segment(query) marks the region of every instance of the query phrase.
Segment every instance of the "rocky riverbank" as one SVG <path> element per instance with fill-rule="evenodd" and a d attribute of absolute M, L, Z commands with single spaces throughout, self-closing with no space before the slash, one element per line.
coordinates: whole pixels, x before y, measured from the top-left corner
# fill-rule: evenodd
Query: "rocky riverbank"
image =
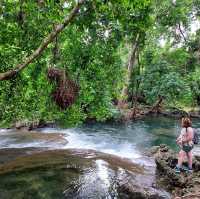
<path fill-rule="evenodd" d="M 173 197 L 173 199 L 199 199 L 200 197 L 200 156 L 194 156 L 193 163 L 193 173 L 181 172 L 181 174 L 176 174 L 174 168 L 177 163 L 177 153 L 171 150 L 165 145 L 161 145 L 160 147 L 153 147 L 152 150 L 153 155 L 154 153 L 155 160 L 157 167 L 157 183 L 172 193 Z M 187 162 L 184 162 L 184 165 L 187 166 Z"/>
<path fill-rule="evenodd" d="M 176 118 L 180 118 L 184 116 L 188 116 L 192 118 L 200 118 L 200 110 L 195 110 L 185 111 L 185 110 L 174 107 L 162 108 L 164 107 L 157 109 L 153 109 L 152 107 L 148 106 L 142 106 L 140 107 L 128 109 L 121 109 L 120 111 L 120 115 L 119 120 L 122 121 L 132 120 L 137 119 L 141 119 L 147 116 L 160 116 Z"/>
<path fill-rule="evenodd" d="M 111 122 L 109 121 L 116 122 L 124 122 L 132 120 L 141 119 L 151 116 L 156 116 L 160 117 L 161 116 L 175 118 L 180 118 L 187 115 L 191 117 L 192 118 L 200 118 L 200 111 L 199 109 L 187 111 L 174 107 L 162 108 L 154 110 L 151 106 L 146 106 L 142 105 L 144 106 L 139 106 L 136 108 L 130 108 L 126 107 L 120 109 L 116 108 L 116 112 L 112 117 L 107 119 L 105 122 Z M 26 120 L 16 121 L 11 124 L 7 124 L 6 128 L 14 128 L 20 130 L 28 130 L 28 131 L 37 129 L 38 128 L 55 128 L 60 125 L 58 125 L 55 121 L 49 121 L 39 120 L 39 119 L 34 121 Z M 97 122 L 95 118 L 86 118 L 85 123 Z"/>

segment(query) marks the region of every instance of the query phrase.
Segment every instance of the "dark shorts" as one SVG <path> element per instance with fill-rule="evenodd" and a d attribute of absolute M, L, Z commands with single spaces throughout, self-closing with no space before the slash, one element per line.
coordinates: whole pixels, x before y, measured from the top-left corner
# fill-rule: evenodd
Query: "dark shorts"
<path fill-rule="evenodd" d="M 184 152 L 189 153 L 193 148 L 193 144 L 192 146 L 188 145 L 184 145 L 183 144 L 182 149 Z"/>

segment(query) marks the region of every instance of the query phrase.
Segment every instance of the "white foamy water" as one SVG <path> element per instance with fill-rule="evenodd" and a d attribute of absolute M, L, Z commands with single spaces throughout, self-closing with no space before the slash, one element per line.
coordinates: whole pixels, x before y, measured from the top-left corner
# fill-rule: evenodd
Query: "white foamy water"
<path fill-rule="evenodd" d="M 7 148 L 42 147 L 46 147 L 54 149 L 91 149 L 102 152 L 119 156 L 123 158 L 127 158 L 144 165 L 152 166 L 154 164 L 143 154 L 151 147 L 163 143 L 169 145 L 172 149 L 177 149 L 175 140 L 179 133 L 180 129 L 180 122 L 173 119 L 163 118 L 147 118 L 147 119 L 130 123 L 126 125 L 113 123 L 114 124 L 101 124 L 97 123 L 90 125 L 84 125 L 80 128 L 62 129 L 48 128 L 42 129 L 38 129 L 38 134 L 45 134 L 45 136 L 40 135 L 38 136 L 27 136 L 27 134 L 15 131 L 14 130 L 0 129 L 0 148 Z M 194 152 L 200 154 L 200 147 L 195 146 Z M 200 124 L 199 121 L 194 121 L 195 128 L 199 128 Z M 55 134 L 50 136 L 51 133 Z"/>
<path fill-rule="evenodd" d="M 140 153 L 136 148 L 133 143 L 131 143 L 125 140 L 121 140 L 114 138 L 108 134 L 109 135 L 101 135 L 101 133 L 98 137 L 96 133 L 95 135 L 90 134 L 86 134 L 79 132 L 77 132 L 72 129 L 73 130 L 69 130 L 65 133 L 67 133 L 66 139 L 67 139 L 69 143 L 64 147 L 66 148 L 70 148 L 87 149 L 91 149 L 99 151 L 110 154 L 116 155 L 125 158 L 134 159 L 142 157 Z"/>
<path fill-rule="evenodd" d="M 13 130 L 11 129 L 0 129 L 0 135 L 4 134 L 5 133 L 11 132 Z"/>
<path fill-rule="evenodd" d="M 49 134 L 53 133 L 54 134 L 58 133 L 64 135 L 63 137 L 67 142 L 63 144 L 58 142 L 55 140 L 40 140 L 30 136 L 27 137 L 22 133 L 15 131 L 10 131 L 2 130 L 0 134 L 0 148 L 17 148 L 36 147 L 40 148 L 41 147 L 46 147 L 56 149 L 90 149 L 102 152 L 119 156 L 124 158 L 135 159 L 142 157 L 142 156 L 134 143 L 129 142 L 128 139 L 125 139 L 116 134 L 109 131 L 116 131 L 116 129 L 109 129 L 105 132 L 102 130 L 98 132 L 92 129 L 88 130 L 88 129 L 83 130 L 81 129 L 60 129 L 46 128 L 44 129 L 40 129 L 40 133 Z"/>

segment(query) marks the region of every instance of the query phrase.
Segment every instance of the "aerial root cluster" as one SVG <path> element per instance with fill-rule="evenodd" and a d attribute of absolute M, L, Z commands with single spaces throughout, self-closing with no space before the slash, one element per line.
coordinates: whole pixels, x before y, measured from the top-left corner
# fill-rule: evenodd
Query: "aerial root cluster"
<path fill-rule="evenodd" d="M 66 74 L 65 70 L 60 69 L 51 67 L 51 68 L 48 69 L 48 73 L 47 75 L 49 80 L 51 81 L 55 81 L 56 83 L 56 87 L 54 91 L 52 92 L 52 96 L 57 105 L 62 109 L 65 109 L 69 107 L 75 102 L 76 98 L 78 95 L 79 88 L 77 84 L 72 80 L 69 78 L 68 74 Z"/>

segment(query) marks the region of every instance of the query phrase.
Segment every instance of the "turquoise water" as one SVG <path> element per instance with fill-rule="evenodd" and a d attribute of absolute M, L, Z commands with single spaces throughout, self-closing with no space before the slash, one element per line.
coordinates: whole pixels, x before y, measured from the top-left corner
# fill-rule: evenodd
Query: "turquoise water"
<path fill-rule="evenodd" d="M 171 148 L 175 150 L 179 149 L 176 143 L 176 139 L 180 133 L 181 128 L 180 124 L 180 120 L 171 118 L 161 117 L 147 117 L 144 119 L 135 121 L 124 124 L 118 123 L 100 124 L 102 123 L 87 124 L 79 128 L 71 129 L 67 131 L 68 136 L 66 137 L 70 143 L 65 148 L 89 148 L 104 152 L 113 154 L 132 159 L 138 158 L 142 156 L 141 154 L 146 151 L 153 146 L 163 144 L 167 144 Z M 193 120 L 193 127 L 196 128 L 200 127 L 200 120 Z"/>
<path fill-rule="evenodd" d="M 147 117 L 143 119 L 131 122 L 125 124 L 119 123 L 95 123 L 85 124 L 80 127 L 76 128 L 66 129 L 40 129 L 39 132 L 35 132 L 40 136 L 31 135 L 24 133 L 17 132 L 13 130 L 0 130 L 0 148 L 17 148 L 34 147 L 38 148 L 42 147 L 55 148 L 61 149 L 66 148 L 92 149 L 103 152 L 117 155 L 121 157 L 124 157 L 132 159 L 136 159 L 142 157 L 143 152 L 147 151 L 151 147 L 156 145 L 165 144 L 169 145 L 173 150 L 178 150 L 178 146 L 177 146 L 175 141 L 180 132 L 180 120 L 174 118 L 160 117 Z M 194 118 L 193 123 L 193 127 L 198 129 L 200 126 L 200 121 Z M 54 133 L 54 136 L 49 139 L 48 136 L 52 136 Z M 62 140 L 60 140 L 62 134 Z"/>

